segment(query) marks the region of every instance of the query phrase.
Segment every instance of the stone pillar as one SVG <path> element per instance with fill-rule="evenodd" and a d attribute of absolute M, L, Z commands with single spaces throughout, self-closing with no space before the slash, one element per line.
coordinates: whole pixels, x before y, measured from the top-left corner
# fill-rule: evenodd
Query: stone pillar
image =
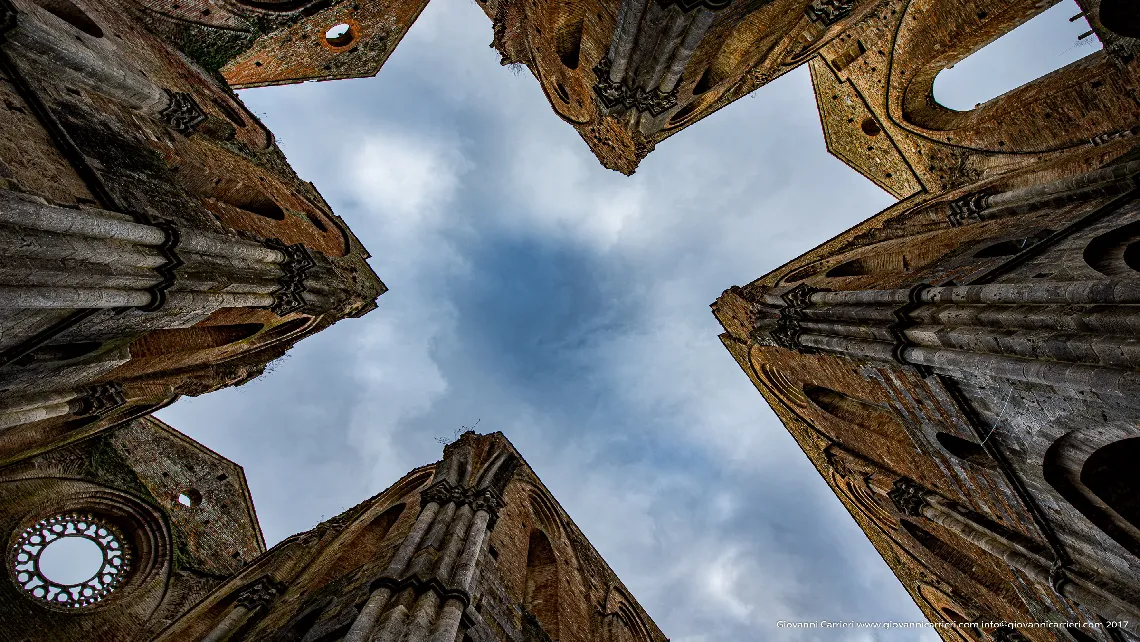
<path fill-rule="evenodd" d="M 953 505 L 943 498 L 908 479 L 902 478 L 897 481 L 888 496 L 902 514 L 928 519 L 955 533 L 1038 582 L 1051 586 L 1061 595 L 1090 608 L 1109 620 L 1133 622 L 1133 631 L 1140 629 L 1140 608 L 1085 579 L 1070 574 L 1062 567 L 1051 563 L 1037 554 L 1026 549 L 1016 542 L 1005 538 L 971 519 L 966 510 Z"/>
<path fill-rule="evenodd" d="M 609 80 L 613 83 L 621 83 L 624 78 L 643 15 L 650 0 L 623 0 L 619 12 L 618 18 L 607 55 L 609 62 Z"/>
<path fill-rule="evenodd" d="M 282 586 L 270 577 L 265 576 L 243 589 L 238 595 L 231 610 L 201 642 L 224 642 L 249 620 L 252 615 L 259 612 L 276 598 L 282 591 Z"/>
<path fill-rule="evenodd" d="M 15 28 L 6 33 L 5 50 L 26 64 L 33 64 L 62 77 L 68 82 L 87 90 L 107 96 L 138 112 L 157 119 L 185 134 L 190 133 L 207 118 L 190 95 L 185 93 L 168 91 L 156 85 L 118 56 L 99 55 L 66 30 L 45 25 L 30 13 L 18 13 Z"/>
<path fill-rule="evenodd" d="M 0 403 L 0 429 L 5 429 L 54 417 L 66 415 L 72 412 L 73 400 L 81 394 L 76 391 L 60 391 L 12 399 Z"/>
<path fill-rule="evenodd" d="M 405 569 L 440 509 L 440 503 L 430 500 L 422 509 L 412 530 L 404 540 L 385 570 L 384 576 L 394 577 Z M 369 642 L 371 636 L 379 618 L 392 593 L 389 587 L 381 587 L 372 592 L 344 639 L 344 642 Z"/>

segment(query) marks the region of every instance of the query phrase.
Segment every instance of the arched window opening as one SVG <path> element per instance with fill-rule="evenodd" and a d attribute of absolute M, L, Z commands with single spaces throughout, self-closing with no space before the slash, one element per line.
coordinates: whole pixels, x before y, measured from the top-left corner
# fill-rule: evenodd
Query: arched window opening
<path fill-rule="evenodd" d="M 1097 450 L 1087 459 L 1081 470 L 1080 477 L 1081 482 L 1108 506 L 1133 526 L 1140 529 L 1140 476 L 1137 472 L 1136 464 L 1140 455 L 1140 438 L 1132 438 L 1112 443 Z"/>
<path fill-rule="evenodd" d="M 910 270 L 910 263 L 906 255 L 899 253 L 889 253 L 863 258 L 851 259 L 832 268 L 826 272 L 825 276 L 829 278 L 860 276 L 887 273 L 905 272 Z"/>
<path fill-rule="evenodd" d="M 289 336 L 309 325 L 312 320 L 312 317 L 299 317 L 271 327 L 259 337 L 258 342 L 260 346 Z"/>
<path fill-rule="evenodd" d="M 55 16 L 66 22 L 89 36 L 96 38 L 103 38 L 103 30 L 84 12 L 79 7 L 69 0 L 36 0 L 36 4 Z"/>
<path fill-rule="evenodd" d="M 1121 36 L 1132 38 L 1140 38 L 1140 5 L 1133 0 L 1102 0 L 1099 9 L 1100 21 L 1105 28 Z"/>
<path fill-rule="evenodd" d="M 533 530 L 530 535 L 527 556 L 527 565 L 524 606 L 537 620 L 546 634 L 556 642 L 558 638 L 558 598 L 559 584 L 557 559 L 547 536 L 541 530 Z"/>
<path fill-rule="evenodd" d="M 1089 35 L 1079 38 L 1092 30 L 1083 16 L 1083 11 L 1074 0 L 1063 0 L 954 65 L 940 72 L 934 81 L 933 90 L 936 101 L 947 108 L 959 111 L 969 111 L 986 102 L 1035 80 L 1082 58 L 1102 48 L 1099 38 Z M 1072 16 L 1082 16 L 1071 21 Z"/>
<path fill-rule="evenodd" d="M 1098 236 L 1088 243 L 1082 257 L 1090 267 L 1107 276 L 1134 276 L 1133 272 L 1140 271 L 1140 220 L 1125 225 Z"/>
<path fill-rule="evenodd" d="M 137 358 L 213 349 L 241 341 L 254 335 L 262 329 L 264 325 L 257 323 L 204 326 L 153 331 L 135 341 L 130 348 L 132 357 Z"/>
<path fill-rule="evenodd" d="M 977 465 L 985 467 L 992 467 L 994 463 L 981 444 L 943 432 L 936 433 L 936 439 L 945 451 L 956 458 Z"/>
<path fill-rule="evenodd" d="M 1106 444 L 1085 432 L 1072 432 L 1055 441 L 1046 452 L 1042 462 L 1042 475 L 1047 483 L 1090 522 L 1133 555 L 1140 557 L 1140 539 L 1136 535 L 1135 521 L 1130 529 L 1126 517 L 1107 501 L 1119 497 L 1121 486 L 1114 483 L 1111 467 L 1116 456 L 1112 449 L 1116 443 L 1123 453 L 1136 446 L 1126 443 L 1136 439 L 1126 436 L 1118 441 Z M 1116 480 L 1123 477 L 1121 470 L 1117 469 Z M 1119 508 L 1129 511 L 1126 503 Z M 1093 484 L 1098 490 L 1093 490 L 1089 483 Z M 1093 455 L 1098 453 L 1099 457 L 1093 460 Z M 1122 487 L 1127 488 L 1127 480 Z"/>
<path fill-rule="evenodd" d="M 1012 592 L 1008 582 L 983 558 L 988 554 L 980 549 L 972 553 L 968 553 L 944 541 L 934 534 L 908 520 L 902 520 L 902 526 L 921 546 L 943 562 L 959 571 L 997 595 L 1006 596 Z"/>
<path fill-rule="evenodd" d="M 804 393 L 813 403 L 825 412 L 844 422 L 884 435 L 892 435 L 899 426 L 899 422 L 890 410 L 849 396 L 843 393 L 822 386 L 804 386 Z"/>
<path fill-rule="evenodd" d="M 709 66 L 704 70 L 693 90 L 693 95 L 696 96 L 705 93 L 714 86 L 718 81 L 713 78 L 712 66 Z"/>
<path fill-rule="evenodd" d="M 285 214 L 282 208 L 273 200 L 259 190 L 251 189 L 239 196 L 229 200 L 230 204 L 247 211 L 273 220 L 284 220 Z"/>
<path fill-rule="evenodd" d="M 580 63 L 581 45 L 583 35 L 584 23 L 582 19 L 569 21 L 559 26 L 556 32 L 556 50 L 563 65 L 567 68 L 573 70 L 577 69 Z"/>
<path fill-rule="evenodd" d="M 1013 256 L 1035 245 L 1045 238 L 1052 234 L 1052 230 L 1045 229 L 1025 238 L 1007 240 L 989 245 L 981 249 L 974 254 L 974 258 L 992 258 L 1006 256 Z"/>
<path fill-rule="evenodd" d="M 687 104 L 670 117 L 668 124 L 669 127 L 681 126 L 688 117 L 696 111 L 698 105 L 696 101 Z"/>
<path fill-rule="evenodd" d="M 782 281 L 785 283 L 793 283 L 801 281 L 820 272 L 822 268 L 819 264 L 813 263 L 796 269 L 786 275 Z"/>
<path fill-rule="evenodd" d="M 341 540 L 336 546 L 339 555 L 330 563 L 321 568 L 307 580 L 312 586 L 320 587 L 341 577 L 367 563 L 383 556 L 391 547 L 384 547 L 385 540 L 406 509 L 406 503 L 399 503 L 388 508 L 378 515 L 348 538 Z"/>

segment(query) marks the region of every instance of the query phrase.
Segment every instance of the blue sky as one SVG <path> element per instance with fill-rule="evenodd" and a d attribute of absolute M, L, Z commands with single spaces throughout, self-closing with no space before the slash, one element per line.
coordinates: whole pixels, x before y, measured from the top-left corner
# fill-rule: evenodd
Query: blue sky
<path fill-rule="evenodd" d="M 347 320 L 301 343 L 269 374 L 245 386 L 183 401 L 159 413 L 164 420 L 245 467 L 268 543 L 306 529 L 385 488 L 413 467 L 439 459 L 442 443 L 477 421 L 479 432 L 502 430 L 512 441 L 673 642 L 769 640 L 937 640 L 929 631 L 777 630 L 777 620 L 919 620 L 922 615 L 721 344 L 708 305 L 728 286 L 746 283 L 889 205 L 891 197 L 826 153 L 806 67 L 782 78 L 661 144 L 630 178 L 602 168 L 574 131 L 550 110 L 534 77 L 499 67 L 489 22 L 472 0 L 433 0 L 377 78 L 245 91 L 241 97 L 269 125 L 300 175 L 314 183 L 372 252 L 371 265 L 391 289 L 367 317 Z"/>

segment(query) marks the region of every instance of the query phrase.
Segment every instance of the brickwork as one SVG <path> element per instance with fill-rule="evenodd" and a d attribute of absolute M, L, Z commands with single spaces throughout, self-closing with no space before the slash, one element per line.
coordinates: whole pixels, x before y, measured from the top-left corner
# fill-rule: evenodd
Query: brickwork
<path fill-rule="evenodd" d="M 1105 50 L 967 112 L 948 112 L 928 98 L 934 74 L 1045 8 L 1030 4 L 973 2 L 958 12 L 940 14 L 927 2 L 885 4 L 825 47 L 811 65 L 829 148 L 902 201 L 746 286 L 728 289 L 713 305 L 728 349 L 930 619 L 937 622 L 1131 622 L 1121 630 L 1080 629 L 1114 642 L 1138 639 L 1140 525 L 1127 495 L 1136 491 L 1123 460 L 1136 444 L 1137 328 L 1136 269 L 1130 249 L 1140 228 L 1135 133 L 1137 114 L 1135 42 L 1103 29 L 1096 5 L 1085 7 Z M 1013 632 L 991 629 L 940 629 L 945 640 L 1009 639 Z M 1016 631 L 1027 640 L 1056 640 L 1053 628 Z"/>

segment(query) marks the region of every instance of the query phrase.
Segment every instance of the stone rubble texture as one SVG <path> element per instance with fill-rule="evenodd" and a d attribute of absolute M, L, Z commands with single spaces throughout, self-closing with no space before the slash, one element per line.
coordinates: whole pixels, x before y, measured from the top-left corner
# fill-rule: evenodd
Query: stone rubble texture
<path fill-rule="evenodd" d="M 368 253 L 312 186 L 295 175 L 269 132 L 232 92 L 236 88 L 375 75 L 427 3 L 287 0 L 0 0 L 0 451 L 0 527 L 11 543 L 55 515 L 89 515 L 120 530 L 131 558 L 126 576 L 101 602 L 68 608 L 31 597 L 14 580 L 19 552 L 9 544 L 0 598 L 4 635 L 20 642 L 74 640 L 365 642 L 663 642 L 665 638 L 503 435 L 466 434 L 445 449 L 443 461 L 410 472 L 392 488 L 266 552 L 242 469 L 148 415 L 178 399 L 248 382 L 304 337 L 372 310 L 386 288 L 366 263 Z M 965 112 L 948 110 L 932 97 L 936 75 L 1054 4 L 1051 0 L 480 0 L 503 63 L 530 68 L 557 115 L 574 126 L 604 166 L 628 174 L 662 140 L 804 63 L 809 67 L 828 150 L 901 201 L 747 286 L 730 288 L 713 305 L 724 343 L 931 621 L 966 625 L 937 630 L 945 640 L 1140 640 L 1140 489 L 1137 485 L 1140 299 L 1139 15 L 1130 0 L 1077 0 L 1103 50 Z M 1058 622 L 1057 629 L 969 625 L 1002 622 Z M 1129 622 L 1118 628 L 1071 628 L 1106 622 Z"/>

